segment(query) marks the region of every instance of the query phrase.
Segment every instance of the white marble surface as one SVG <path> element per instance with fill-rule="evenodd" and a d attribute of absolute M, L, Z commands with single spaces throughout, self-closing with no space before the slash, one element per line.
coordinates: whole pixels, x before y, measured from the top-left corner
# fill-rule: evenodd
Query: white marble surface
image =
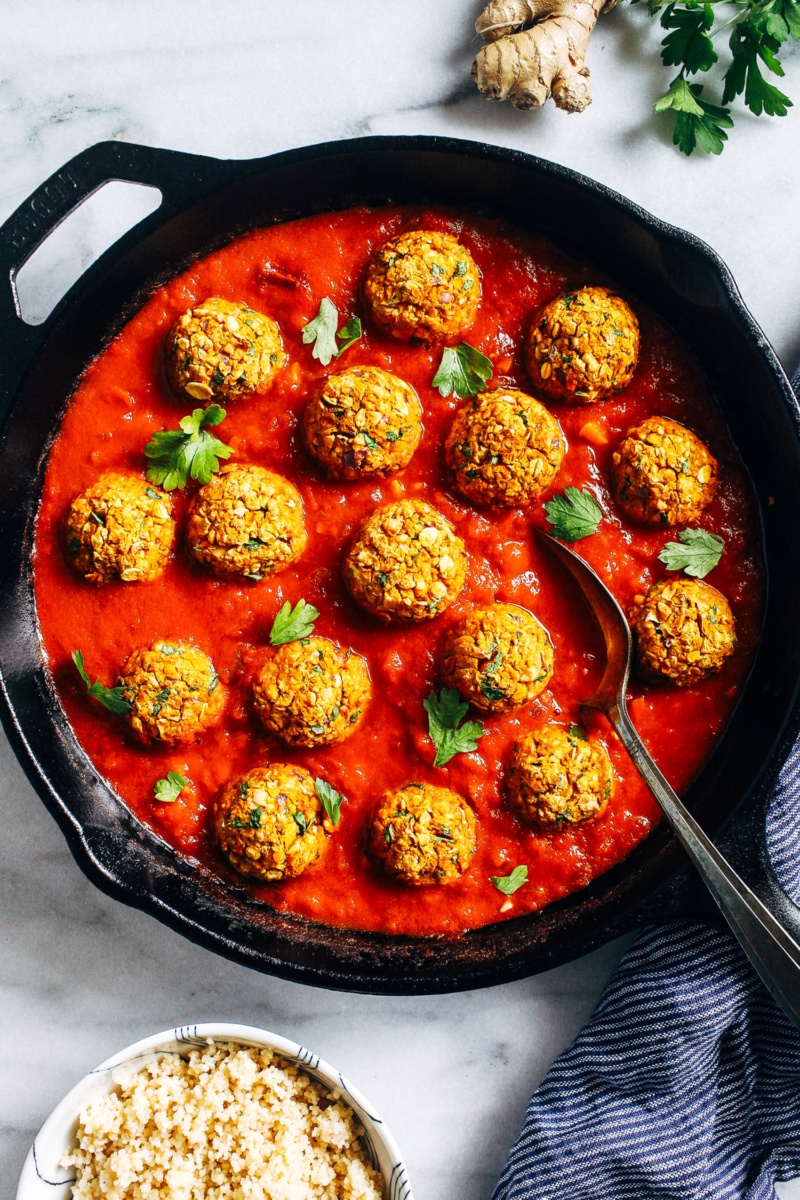
<path fill-rule="evenodd" d="M 650 107 L 666 78 L 655 56 L 659 33 L 643 11 L 624 5 L 602 20 L 589 51 L 595 102 L 581 117 L 549 110 L 529 116 L 479 99 L 467 74 L 476 43 L 470 31 L 480 5 L 470 0 L 306 0 L 302 5 L 271 0 L 129 0 L 122 6 L 107 0 L 0 0 L 0 220 L 70 155 L 100 139 L 119 138 L 213 155 L 245 157 L 324 140 L 368 133 L 440 133 L 512 146 L 563 162 L 623 191 L 656 213 L 705 237 L 730 264 L 748 303 L 788 367 L 800 354 L 800 243 L 794 229 L 800 191 L 800 119 L 795 108 L 783 121 L 741 117 L 721 160 L 678 156 Z M 86 1070 L 129 1041 L 181 1021 L 224 1019 L 261 1025 L 306 1043 L 349 1075 L 381 1109 L 404 1150 L 418 1200 L 485 1200 L 521 1121 L 529 1092 L 588 1016 L 623 947 L 617 945 L 535 980 L 455 997 L 388 999 L 332 994 L 262 977 L 198 949 L 148 918 L 105 898 L 86 883 L 2 740 L 0 751 L 0 1200 L 11 1198 L 30 1138 L 56 1101 Z M 22 289 L 26 314 L 41 320 L 62 288 L 141 211 L 143 199 L 115 196 L 80 212 L 30 267 Z M 786 89 L 800 104 L 800 52 L 786 52 Z"/>

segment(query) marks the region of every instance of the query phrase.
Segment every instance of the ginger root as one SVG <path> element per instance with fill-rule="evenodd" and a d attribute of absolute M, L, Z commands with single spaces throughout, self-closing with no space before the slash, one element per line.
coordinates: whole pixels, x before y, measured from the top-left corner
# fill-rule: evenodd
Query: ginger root
<path fill-rule="evenodd" d="M 529 109 L 540 106 L 551 96 L 557 106 L 569 112 L 582 112 L 591 101 L 589 71 L 584 62 L 591 34 L 600 13 L 614 7 L 618 0 L 492 0 L 476 21 L 476 31 L 490 43 L 481 49 L 472 66 L 472 75 L 483 95 L 495 100 L 508 99 L 517 109 Z"/>

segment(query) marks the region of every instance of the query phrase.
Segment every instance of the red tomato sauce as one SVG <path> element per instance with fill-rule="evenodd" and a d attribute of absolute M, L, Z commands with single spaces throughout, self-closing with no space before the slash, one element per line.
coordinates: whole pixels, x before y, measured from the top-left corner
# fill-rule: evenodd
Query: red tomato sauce
<path fill-rule="evenodd" d="M 482 272 L 482 304 L 466 339 L 493 359 L 496 384 L 530 390 L 522 353 L 523 336 L 533 313 L 560 290 L 607 281 L 539 239 L 524 236 L 494 221 L 421 210 L 356 210 L 258 230 L 199 262 L 156 292 L 82 377 L 50 454 L 37 528 L 35 586 L 43 646 L 65 711 L 86 754 L 136 816 L 180 851 L 241 886 L 216 849 L 209 819 L 214 797 L 226 780 L 266 761 L 297 762 L 345 794 L 342 817 L 322 858 L 298 878 L 278 885 L 245 885 L 275 908 L 334 925 L 420 935 L 451 934 L 537 909 L 584 886 L 626 856 L 659 820 L 658 809 L 605 720 L 579 707 L 600 679 L 604 660 L 601 638 L 575 587 L 536 541 L 531 526 L 546 524 L 541 502 L 525 510 L 477 511 L 451 490 L 443 465 L 442 444 L 458 402 L 431 388 L 442 348 L 402 344 L 371 329 L 361 306 L 360 282 L 371 251 L 403 230 L 427 228 L 452 232 L 469 248 Z M 63 553 L 62 531 L 69 502 L 106 470 L 144 472 L 144 446 L 156 430 L 175 427 L 187 408 L 168 391 L 163 368 L 163 339 L 180 312 L 212 295 L 243 301 L 279 321 L 289 362 L 268 393 L 230 402 L 218 435 L 235 449 L 232 462 L 261 464 L 294 480 L 303 497 L 310 542 L 298 564 L 261 582 L 217 580 L 192 561 L 182 545 L 182 530 L 194 483 L 173 495 L 179 542 L 163 578 L 151 583 L 90 585 L 73 571 Z M 656 556 L 675 533 L 629 526 L 616 510 L 608 488 L 610 453 L 629 427 L 650 414 L 673 417 L 697 431 L 720 461 L 720 488 L 699 524 L 726 538 L 725 553 L 708 580 L 729 598 L 737 622 L 738 648 L 719 675 L 688 689 L 633 683 L 630 706 L 633 719 L 669 781 L 682 792 L 705 761 L 728 718 L 758 641 L 763 589 L 756 508 L 750 485 L 700 371 L 673 333 L 632 296 L 642 329 L 641 361 L 630 387 L 612 399 L 584 407 L 546 402 L 560 422 L 570 448 L 553 490 L 590 485 L 608 514 L 597 533 L 575 547 L 609 584 L 624 608 L 667 572 Z M 532 705 L 505 717 L 488 716 L 478 749 L 436 769 L 422 701 L 438 681 L 443 632 L 471 607 L 498 599 L 526 606 L 545 624 L 556 650 L 552 684 Z M 342 553 L 359 519 L 378 504 L 403 497 L 427 499 L 453 521 L 469 552 L 470 570 L 461 598 L 439 618 L 418 624 L 379 626 L 351 601 L 341 581 Z M 315 632 L 352 647 L 369 660 L 374 696 L 364 721 L 349 741 L 322 749 L 292 750 L 261 730 L 251 710 L 251 680 L 268 653 L 269 630 L 281 604 L 302 598 L 320 610 Z M 298 416 L 325 375 L 356 364 L 374 364 L 396 373 L 415 387 L 424 406 L 425 435 L 409 467 L 394 478 L 353 483 L 329 481 L 305 451 Z M 81 647 L 90 673 L 111 687 L 130 651 L 159 639 L 191 641 L 209 654 L 229 692 L 225 721 L 186 747 L 143 747 L 130 737 L 123 722 L 87 696 L 69 656 Z M 609 749 L 618 781 L 606 814 L 593 822 L 542 836 L 514 818 L 503 797 L 503 776 L 514 736 L 551 720 L 596 729 Z M 423 780 L 450 787 L 468 797 L 478 817 L 478 851 L 461 881 L 446 887 L 409 888 L 387 878 L 365 856 L 365 824 L 382 791 Z M 300 337 L 325 295 L 337 305 L 341 321 L 360 314 L 365 336 L 324 369 Z M 175 769 L 192 782 L 173 805 L 154 801 L 154 782 Z M 488 878 L 508 874 L 518 863 L 529 866 L 529 880 L 507 903 Z"/>

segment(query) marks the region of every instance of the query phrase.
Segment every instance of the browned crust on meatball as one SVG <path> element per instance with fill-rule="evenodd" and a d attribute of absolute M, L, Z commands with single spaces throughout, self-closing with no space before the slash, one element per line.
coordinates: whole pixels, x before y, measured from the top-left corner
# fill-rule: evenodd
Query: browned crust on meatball
<path fill-rule="evenodd" d="M 312 747 L 343 741 L 351 735 L 360 723 L 370 699 L 371 687 L 367 661 L 349 648 L 344 650 L 326 638 L 315 636 L 286 644 L 278 648 L 256 678 L 253 689 L 256 712 L 266 728 L 291 745 Z"/>
<path fill-rule="evenodd" d="M 676 421 L 655 415 L 630 428 L 611 458 L 611 472 L 616 502 L 629 518 L 645 524 L 676 526 L 689 524 L 698 517 L 714 496 L 717 486 L 718 464 L 705 445 L 694 433 Z"/>
<path fill-rule="evenodd" d="M 226 701 L 225 689 L 220 682 L 211 660 L 204 652 L 188 644 L 158 640 L 150 648 L 138 649 L 131 654 L 122 669 L 119 682 L 123 689 L 123 697 L 132 707 L 127 719 L 134 733 L 144 742 L 159 742 L 171 744 L 193 741 L 201 732 L 217 722 L 222 715 Z"/>
<path fill-rule="evenodd" d="M 373 816 L 370 831 L 370 852 L 386 871 L 405 883 L 415 887 L 454 883 L 468 867 L 477 847 L 476 821 L 472 809 L 463 797 L 448 789 L 428 784 L 410 783 L 400 789 L 386 792 L 381 799 Z"/>
<path fill-rule="evenodd" d="M 620 391 L 630 383 L 638 361 L 640 338 L 638 320 L 627 302 L 604 287 L 584 287 L 557 297 L 544 306 L 532 323 L 526 345 L 529 374 L 535 386 L 562 400 L 589 403 L 603 399 Z"/>
<path fill-rule="evenodd" d="M 566 452 L 566 443 L 558 423 L 543 405 L 525 393 L 509 389 L 497 389 L 478 396 L 461 408 L 454 420 L 445 443 L 446 461 L 458 490 L 475 504 L 508 507 L 530 503 L 549 489 L 555 480 Z"/>
<path fill-rule="evenodd" d="M 378 367 L 358 366 L 328 377 L 303 413 L 304 432 L 309 451 L 334 477 L 355 480 L 376 475 L 390 475 L 408 465 L 422 437 L 422 407 L 414 389 L 402 379 Z"/>
<path fill-rule="evenodd" d="M 554 660 L 553 648 L 546 630 L 530 612 L 514 604 L 495 603 L 486 607 L 474 609 L 447 633 L 441 674 L 447 686 L 455 688 L 476 707 L 486 712 L 505 713 L 529 703 L 546 688 L 552 676 Z"/>
<path fill-rule="evenodd" d="M 735 622 L 728 600 L 712 586 L 698 579 L 678 578 L 665 580 L 654 585 L 632 615 L 639 661 L 645 673 L 665 678 L 679 686 L 688 686 L 701 681 L 720 670 L 736 646 Z"/>
<path fill-rule="evenodd" d="M 307 541 L 301 497 L 294 485 L 285 478 L 259 466 L 233 464 L 225 467 L 198 491 L 191 504 L 187 529 L 188 546 L 196 559 L 220 576 L 245 576 L 256 580 L 283 569 L 300 558 Z"/>
<path fill-rule="evenodd" d="M 598 818 L 606 809 L 614 788 L 614 771 L 605 745 L 576 726 L 565 728 L 555 725 L 547 725 L 537 731 L 523 735 L 515 741 L 507 780 L 507 792 L 511 805 L 522 818 L 542 831 L 557 831 Z"/>
<path fill-rule="evenodd" d="M 322 807 L 316 793 L 313 779 L 305 769 L 294 765 L 274 763 L 233 779 L 223 790 L 216 801 L 213 815 L 215 836 L 221 852 L 238 873 L 270 882 L 277 882 L 298 876 L 322 855 L 327 843 Z"/>
<path fill-rule="evenodd" d="M 422 230 L 403 234 L 386 243 L 375 253 L 368 267 L 364 285 L 365 296 L 374 322 L 378 328 L 398 339 L 407 341 L 413 338 L 432 341 L 446 341 L 454 339 L 472 324 L 479 306 L 481 291 L 479 271 L 468 250 L 449 234 Z"/>
<path fill-rule="evenodd" d="M 89 582 L 101 584 L 117 580 L 125 582 L 147 582 L 159 577 L 166 566 L 175 537 L 171 498 L 139 476 L 110 472 L 104 474 L 70 504 L 66 524 L 66 545 L 69 558 L 75 567 Z"/>
<path fill-rule="evenodd" d="M 354 599 L 380 620 L 402 619 L 416 621 L 434 618 L 456 600 L 464 585 L 468 561 L 464 544 L 449 521 L 427 502 L 413 500 L 403 500 L 378 508 L 363 521 L 357 531 L 344 562 L 344 579 Z"/>
<path fill-rule="evenodd" d="M 181 315 L 170 330 L 166 344 L 166 373 L 171 388 L 180 399 L 204 403 L 214 399 L 230 400 L 253 393 L 266 391 L 286 362 L 279 327 L 274 320 L 240 302 L 229 301 L 218 297 L 210 297 Z"/>

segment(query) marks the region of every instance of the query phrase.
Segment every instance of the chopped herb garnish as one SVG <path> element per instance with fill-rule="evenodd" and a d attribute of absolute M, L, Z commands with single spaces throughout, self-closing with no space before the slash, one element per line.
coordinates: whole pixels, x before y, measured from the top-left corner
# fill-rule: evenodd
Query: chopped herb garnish
<path fill-rule="evenodd" d="M 481 678 L 480 689 L 483 695 L 490 701 L 495 701 L 503 699 L 506 695 L 505 691 L 501 689 L 489 678 L 489 680 L 485 675 Z"/>
<path fill-rule="evenodd" d="M 124 688 L 120 685 L 109 689 L 96 680 L 93 684 L 85 669 L 82 650 L 77 650 L 72 653 L 72 658 L 81 677 L 86 686 L 87 694 L 101 703 L 110 711 L 120 715 L 129 713 L 133 705 L 124 698 Z"/>
<path fill-rule="evenodd" d="M 106 520 L 104 515 L 95 511 L 91 511 L 90 516 L 91 520 L 97 525 L 105 527 L 106 525 Z"/>
<path fill-rule="evenodd" d="M 304 813 L 298 810 L 292 814 L 294 820 L 298 827 L 301 836 L 305 835 L 308 829 L 309 823 Z"/>
<path fill-rule="evenodd" d="M 168 492 L 184 487 L 190 477 L 205 485 L 220 468 L 220 459 L 228 459 L 233 452 L 231 448 L 207 431 L 206 426 L 219 426 L 227 411 L 215 403 L 204 409 L 197 409 L 180 420 L 180 431 L 172 430 L 157 432 L 145 448 L 145 456 L 151 460 L 146 472 L 148 481 L 161 486 Z"/>
<path fill-rule="evenodd" d="M 437 388 L 443 398 L 454 394 L 462 398 L 479 394 L 493 375 L 493 367 L 490 359 L 467 343 L 463 342 L 454 348 L 448 347 L 443 350 L 441 362 L 432 382 L 432 386 Z"/>
<path fill-rule="evenodd" d="M 683 570 L 685 574 L 698 578 L 702 578 L 718 565 L 726 543 L 723 538 L 706 530 L 687 528 L 678 533 L 678 542 L 667 542 L 657 557 L 668 569 L 674 571 Z"/>
<path fill-rule="evenodd" d="M 156 781 L 154 788 L 155 799 L 162 803 L 171 803 L 177 800 L 183 789 L 188 786 L 189 780 L 177 772 L 169 771 L 166 777 Z"/>
<path fill-rule="evenodd" d="M 429 734 L 436 747 L 435 766 L 442 766 L 458 753 L 470 752 L 477 749 L 477 741 L 484 733 L 483 722 L 477 721 L 461 723 L 468 712 L 469 705 L 456 688 L 442 689 L 438 696 L 433 690 L 424 702 L 424 706 L 428 714 L 428 728 Z"/>
<path fill-rule="evenodd" d="M 243 820 L 237 816 L 232 818 L 229 823 L 229 827 L 244 829 L 256 829 L 260 827 L 263 810 L 261 807 L 255 807 L 249 811 L 247 820 Z"/>
<path fill-rule="evenodd" d="M 337 791 L 328 783 L 320 778 L 316 778 L 314 784 L 316 793 L 331 824 L 335 827 L 339 824 L 341 806 L 345 799 L 343 795 Z"/>
<path fill-rule="evenodd" d="M 582 728 L 576 725 L 571 725 L 569 728 L 568 733 L 570 737 L 577 740 L 586 742 L 588 739 Z"/>
<path fill-rule="evenodd" d="M 146 487 L 146 495 L 150 498 L 154 499 L 158 498 L 158 493 L 151 487 Z"/>
<path fill-rule="evenodd" d="M 380 444 L 366 432 L 362 430 L 362 434 L 366 447 L 371 450 L 380 450 Z"/>
<path fill-rule="evenodd" d="M 525 865 L 517 865 L 508 876 L 489 877 L 492 883 L 498 891 L 507 896 L 514 894 L 517 890 L 527 882 L 528 878 L 528 867 Z"/>
<path fill-rule="evenodd" d="M 270 645 L 276 646 L 303 639 L 312 635 L 314 623 L 320 615 L 318 610 L 312 605 L 300 599 L 293 609 L 290 602 L 286 601 L 274 620 L 270 634 Z"/>
<path fill-rule="evenodd" d="M 598 526 L 604 515 L 603 510 L 595 498 L 590 492 L 572 487 L 566 487 L 563 495 L 555 495 L 551 501 L 545 503 L 544 508 L 554 536 L 571 543 L 596 533 Z"/>

